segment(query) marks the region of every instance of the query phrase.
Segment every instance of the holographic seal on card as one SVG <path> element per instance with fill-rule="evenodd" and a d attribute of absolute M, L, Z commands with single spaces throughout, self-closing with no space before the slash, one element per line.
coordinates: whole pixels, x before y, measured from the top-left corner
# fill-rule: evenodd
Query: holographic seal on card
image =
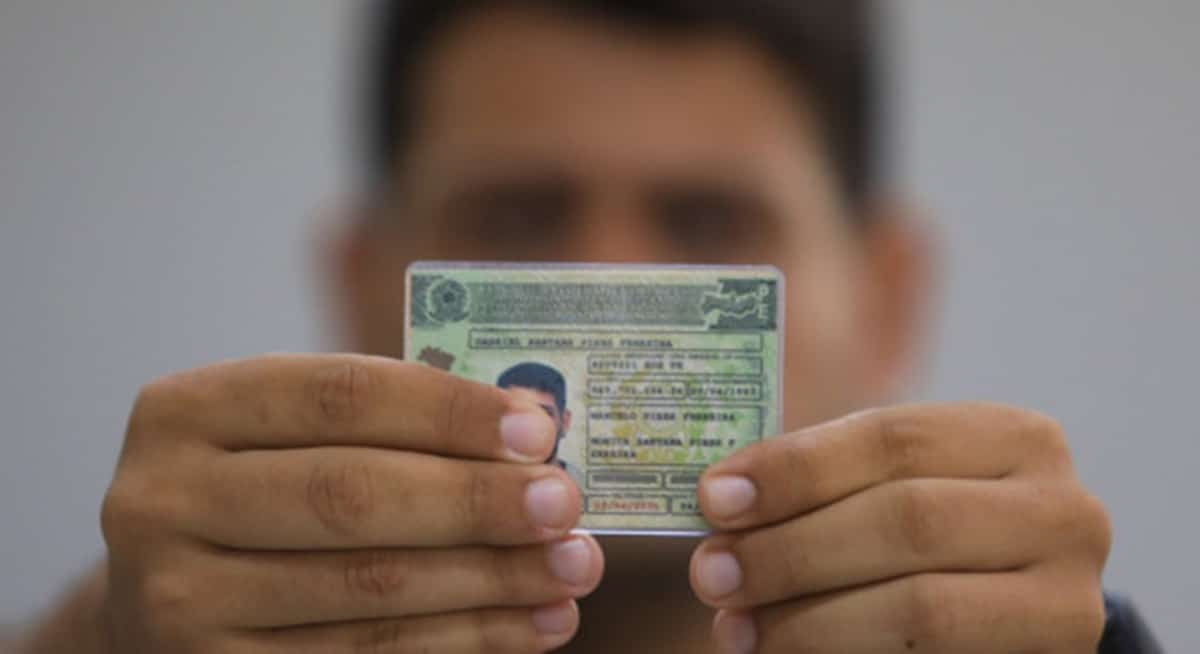
<path fill-rule="evenodd" d="M 579 486 L 584 503 L 580 527 L 593 533 L 691 535 L 707 531 L 696 500 L 696 483 L 705 467 L 736 450 L 778 432 L 781 418 L 783 280 L 776 268 L 752 266 L 690 266 L 418 262 L 408 269 L 405 356 L 467 378 L 529 393 L 559 425 L 558 447 L 547 463 L 562 467 Z"/>

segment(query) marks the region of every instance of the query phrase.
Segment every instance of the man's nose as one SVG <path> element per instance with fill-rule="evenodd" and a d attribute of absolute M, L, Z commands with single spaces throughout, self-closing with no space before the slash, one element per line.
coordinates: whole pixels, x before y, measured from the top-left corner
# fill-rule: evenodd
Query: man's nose
<path fill-rule="evenodd" d="M 649 218 L 629 211 L 602 211 L 596 210 L 584 218 L 581 222 L 564 254 L 567 260 L 600 263 L 649 263 L 670 261 L 674 258 L 667 243 L 663 243 Z"/>

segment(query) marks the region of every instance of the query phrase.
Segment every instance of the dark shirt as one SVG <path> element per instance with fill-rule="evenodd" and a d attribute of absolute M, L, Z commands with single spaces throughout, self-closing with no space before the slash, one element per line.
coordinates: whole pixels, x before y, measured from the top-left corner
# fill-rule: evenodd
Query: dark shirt
<path fill-rule="evenodd" d="M 1147 625 L 1131 602 L 1119 596 L 1106 594 L 1105 600 L 1107 619 L 1101 642 L 1097 654 L 1162 654 L 1163 650 L 1150 632 Z M 16 642 L 7 638 L 15 638 L 15 632 L 10 632 L 0 628 L 0 654 L 11 652 L 10 647 L 15 647 Z"/>
<path fill-rule="evenodd" d="M 1101 642 L 1097 654 L 1162 654 L 1163 650 L 1151 633 L 1145 622 L 1134 606 L 1128 599 L 1106 593 L 1105 600 L 1107 619 Z"/>

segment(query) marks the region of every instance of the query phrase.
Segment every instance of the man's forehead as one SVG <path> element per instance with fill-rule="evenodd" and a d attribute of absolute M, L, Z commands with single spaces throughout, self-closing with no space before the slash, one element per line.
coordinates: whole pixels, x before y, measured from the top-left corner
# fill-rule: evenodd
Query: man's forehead
<path fill-rule="evenodd" d="M 413 148 L 426 165 L 459 172 L 465 168 L 523 161 L 532 166 L 569 161 L 595 171 L 607 166 L 622 171 L 686 164 L 710 173 L 751 170 L 771 147 L 794 152 L 815 136 L 809 129 L 813 124 L 790 84 L 751 43 L 718 32 L 662 37 L 601 22 L 529 9 L 508 9 L 470 15 L 449 30 L 431 51 L 418 102 Z"/>

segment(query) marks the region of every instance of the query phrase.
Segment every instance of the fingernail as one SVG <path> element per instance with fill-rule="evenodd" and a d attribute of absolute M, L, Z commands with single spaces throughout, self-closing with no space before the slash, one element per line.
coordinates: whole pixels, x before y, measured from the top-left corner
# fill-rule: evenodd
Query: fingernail
<path fill-rule="evenodd" d="M 525 507 L 529 518 L 536 525 L 543 528 L 559 530 L 568 527 L 571 519 L 570 493 L 565 484 L 556 477 L 547 477 L 531 483 L 527 487 L 525 497 Z"/>
<path fill-rule="evenodd" d="M 584 540 L 579 538 L 569 540 L 554 544 L 549 548 L 548 557 L 549 568 L 556 577 L 570 585 L 575 586 L 581 585 L 588 581 L 592 566 L 592 550 Z"/>
<path fill-rule="evenodd" d="M 715 552 L 702 554 L 697 564 L 696 573 L 698 589 L 702 595 L 710 599 L 716 599 L 721 598 L 734 592 L 742 585 L 743 577 L 739 563 L 733 555 L 727 552 Z"/>
<path fill-rule="evenodd" d="M 752 618 L 743 614 L 721 613 L 714 627 L 714 638 L 717 643 L 719 651 L 725 654 L 752 654 L 757 644 L 757 630 Z"/>
<path fill-rule="evenodd" d="M 713 517 L 719 519 L 732 519 L 750 509 L 756 498 L 756 490 L 754 485 L 748 478 L 737 476 L 722 476 L 706 481 L 704 485 L 707 512 Z"/>
<path fill-rule="evenodd" d="M 543 412 L 518 412 L 505 415 L 500 421 L 500 434 L 505 447 L 517 458 L 533 462 L 541 462 L 551 449 L 554 436 L 554 424 Z"/>
<path fill-rule="evenodd" d="M 532 621 L 536 630 L 542 635 L 551 636 L 559 636 L 573 632 L 576 624 L 576 611 L 573 603 L 567 603 L 535 610 L 532 615 Z"/>

